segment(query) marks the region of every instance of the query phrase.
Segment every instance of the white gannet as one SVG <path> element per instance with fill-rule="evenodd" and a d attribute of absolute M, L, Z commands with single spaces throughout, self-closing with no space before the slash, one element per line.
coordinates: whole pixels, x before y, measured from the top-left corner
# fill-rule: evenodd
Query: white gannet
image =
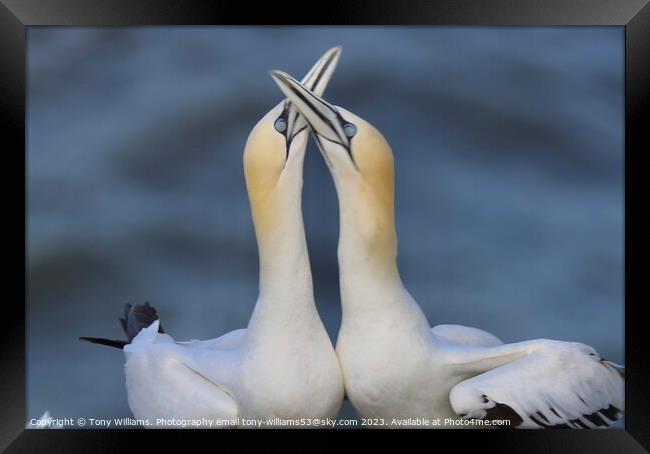
<path fill-rule="evenodd" d="M 169 420 L 208 418 L 242 424 L 242 419 L 266 419 L 333 418 L 337 416 L 344 394 L 342 375 L 334 349 L 315 307 L 310 266 L 301 210 L 303 162 L 309 130 L 289 101 L 283 101 L 264 116 L 248 136 L 243 159 L 246 182 L 259 251 L 259 295 L 247 329 L 236 330 L 215 339 L 204 341 L 176 342 L 162 330 L 155 309 L 148 305 L 128 307 L 122 323 L 130 343 L 92 338 L 83 339 L 123 348 L 126 356 L 125 371 L 129 406 L 136 418 L 148 420 L 154 426 L 160 418 L 162 426 L 175 424 Z M 337 47 L 326 52 L 305 77 L 304 83 L 316 92 L 323 92 L 337 64 L 341 49 Z"/>
<path fill-rule="evenodd" d="M 478 329 L 455 325 L 442 325 L 431 328 L 421 309 L 403 285 L 396 262 L 397 241 L 394 217 L 394 158 L 391 148 L 380 132 L 364 120 L 342 108 L 332 106 L 285 73 L 273 70 L 272 76 L 283 92 L 306 119 L 333 177 L 339 201 L 340 233 L 338 249 L 342 318 L 336 349 L 343 373 L 347 396 L 362 418 L 378 418 L 380 425 L 418 423 L 416 418 L 449 418 L 451 424 L 465 428 L 473 420 L 509 419 L 511 426 L 523 428 L 584 428 L 605 427 L 621 417 L 624 410 L 624 368 L 605 360 L 585 344 L 541 339 L 505 345 L 493 335 Z"/>

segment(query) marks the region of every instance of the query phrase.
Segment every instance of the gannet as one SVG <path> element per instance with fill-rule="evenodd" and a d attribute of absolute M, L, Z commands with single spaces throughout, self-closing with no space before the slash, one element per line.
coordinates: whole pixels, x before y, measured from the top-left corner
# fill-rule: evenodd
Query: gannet
<path fill-rule="evenodd" d="M 283 101 L 266 114 L 257 124 L 248 137 L 243 158 L 245 177 L 259 251 L 259 295 L 247 329 L 235 330 L 215 339 L 204 341 L 177 342 L 161 329 L 156 311 L 150 306 L 128 306 L 122 324 L 130 338 L 128 342 L 110 341 L 123 348 L 126 358 L 125 368 L 128 403 L 135 417 L 154 426 L 174 425 L 176 419 L 229 421 L 233 425 L 245 426 L 245 420 L 261 420 L 262 428 L 279 419 L 335 418 L 342 403 L 344 392 L 341 370 L 332 344 L 318 314 L 314 301 L 311 272 L 301 210 L 303 163 L 309 131 L 289 101 Z M 323 92 L 337 64 L 342 49 L 336 47 L 327 51 L 308 73 L 303 82 L 318 94 Z M 106 340 L 86 339 L 106 344 Z"/>
<path fill-rule="evenodd" d="M 605 427 L 621 417 L 624 410 L 624 368 L 604 359 L 592 348 L 584 344 L 541 339 L 504 345 L 497 337 L 479 329 L 455 325 L 441 325 L 431 328 L 422 310 L 403 285 L 396 262 L 397 240 L 394 218 L 394 157 L 390 146 L 379 131 L 363 119 L 342 108 L 333 106 L 285 73 L 273 70 L 271 75 L 282 91 L 306 119 L 332 175 L 339 201 L 340 231 L 338 250 L 342 319 L 336 349 L 343 373 L 346 392 L 355 409 L 364 418 L 373 420 L 376 426 L 416 425 L 436 419 L 450 422 L 435 427 L 470 427 L 498 419 L 517 428 L 586 428 Z"/>

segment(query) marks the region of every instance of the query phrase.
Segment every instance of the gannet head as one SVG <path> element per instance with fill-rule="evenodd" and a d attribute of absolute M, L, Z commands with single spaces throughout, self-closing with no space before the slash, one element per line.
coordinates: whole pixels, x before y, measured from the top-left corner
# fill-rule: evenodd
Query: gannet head
<path fill-rule="evenodd" d="M 282 91 L 304 117 L 314 134 L 315 139 L 333 177 L 340 203 L 342 228 L 350 228 L 356 231 L 356 235 L 370 248 L 396 254 L 396 241 L 394 223 L 394 160 L 391 147 L 381 133 L 369 123 L 358 116 L 342 108 L 332 105 L 287 74 L 280 71 L 272 71 L 271 75 Z M 346 210 L 346 219 L 352 219 L 348 226 L 343 225 Z"/>
<path fill-rule="evenodd" d="M 276 126 L 283 117 L 285 103 L 282 102 L 269 111 L 256 125 L 250 133 L 245 147 L 243 159 L 245 179 L 250 200 L 255 213 L 258 204 L 262 203 L 279 190 L 290 189 L 285 185 L 278 189 L 281 178 L 285 180 L 295 180 L 301 176 L 301 165 L 305 149 L 307 133 L 304 129 L 288 137 L 286 127 L 280 132 Z"/>
<path fill-rule="evenodd" d="M 256 225 L 262 227 L 270 222 L 276 223 L 277 214 L 300 204 L 300 191 L 302 184 L 302 169 L 308 134 L 308 125 L 290 100 L 285 100 L 273 108 L 258 122 L 249 135 L 244 152 L 244 170 L 247 188 Z M 337 65 L 341 52 L 341 46 L 328 49 L 307 74 L 302 83 L 315 93 L 323 93 Z"/>

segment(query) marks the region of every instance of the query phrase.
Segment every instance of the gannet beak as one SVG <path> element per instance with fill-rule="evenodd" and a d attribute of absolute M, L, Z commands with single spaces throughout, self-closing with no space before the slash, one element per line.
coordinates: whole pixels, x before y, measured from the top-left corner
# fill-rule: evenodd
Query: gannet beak
<path fill-rule="evenodd" d="M 311 91 L 320 96 L 324 93 L 326 87 L 336 67 L 342 51 L 342 46 L 336 46 L 326 51 L 305 76 L 302 80 L 301 83 Z"/>
<path fill-rule="evenodd" d="M 326 51 L 308 72 L 301 82 L 304 87 L 318 95 L 322 96 L 336 67 L 342 51 L 342 46 L 336 46 Z M 304 119 L 299 114 L 298 110 L 293 106 L 289 98 L 285 103 L 285 110 L 287 125 L 287 137 L 290 142 L 293 137 L 303 130 L 307 125 Z"/>
<path fill-rule="evenodd" d="M 270 75 L 288 99 L 303 116 L 315 134 L 320 147 L 320 139 L 324 139 L 341 145 L 350 153 L 350 139 L 346 134 L 345 129 L 348 124 L 341 116 L 335 107 L 315 94 L 302 84 L 289 75 L 279 70 L 273 70 Z"/>

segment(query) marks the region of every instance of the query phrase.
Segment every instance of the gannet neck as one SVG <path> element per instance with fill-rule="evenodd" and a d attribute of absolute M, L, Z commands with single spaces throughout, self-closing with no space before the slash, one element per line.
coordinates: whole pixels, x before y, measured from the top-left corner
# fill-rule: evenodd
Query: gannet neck
<path fill-rule="evenodd" d="M 388 311 L 401 310 L 402 303 L 412 300 L 402 283 L 397 263 L 397 239 L 394 212 L 393 174 L 391 165 L 380 177 L 372 174 L 348 174 L 344 179 L 333 173 L 339 201 L 340 227 L 338 254 L 342 307 L 344 318 L 356 317 L 358 313 L 366 313 L 370 311 Z"/>
<path fill-rule="evenodd" d="M 288 197 L 281 184 L 269 198 L 264 206 L 264 224 L 256 224 L 256 231 L 259 253 L 259 296 L 249 324 L 249 330 L 252 339 L 255 332 L 271 334 L 274 338 L 295 336 L 296 332 L 307 332 L 317 326 L 322 327 L 316 308 L 313 293 L 312 278 L 302 216 L 300 209 L 300 196 Z M 261 219 L 256 213 L 255 218 Z"/>
<path fill-rule="evenodd" d="M 244 156 L 244 169 L 259 253 L 259 296 L 249 325 L 250 339 L 256 338 L 255 332 L 271 334 L 275 337 L 296 335 L 296 331 L 307 330 L 320 323 L 314 300 L 312 280 L 301 207 L 303 175 L 302 170 L 307 137 L 307 131 L 302 132 L 293 138 L 287 151 L 283 138 L 274 133 L 271 128 L 259 130 L 255 129 L 249 138 Z"/>
<path fill-rule="evenodd" d="M 428 321 L 418 305 L 403 285 L 397 263 L 398 242 L 395 221 L 395 192 L 394 157 L 391 147 L 380 132 L 370 124 L 339 107 L 340 113 L 356 125 L 357 131 L 353 139 L 350 153 L 341 153 L 341 150 L 327 145 L 321 150 L 328 161 L 338 195 L 340 216 L 340 231 L 338 253 L 341 297 L 343 317 L 342 330 L 347 329 L 348 323 L 371 323 L 379 317 L 396 321 L 415 338 L 430 337 Z"/>
<path fill-rule="evenodd" d="M 392 196 L 381 200 L 372 189 L 372 185 L 358 177 L 354 182 L 340 182 L 338 191 L 340 219 L 340 231 L 338 251 L 339 264 L 343 266 L 343 271 L 353 270 L 370 272 L 379 277 L 386 278 L 399 275 L 396 262 L 397 252 L 397 239 L 395 227 Z"/>
<path fill-rule="evenodd" d="M 253 214 L 259 253 L 259 290 L 261 299 L 267 298 L 278 299 L 297 298 L 304 299 L 308 292 L 312 302 L 311 291 L 311 274 L 301 208 L 301 199 L 299 190 L 292 194 L 284 186 L 284 182 L 280 182 L 275 190 Z"/>

